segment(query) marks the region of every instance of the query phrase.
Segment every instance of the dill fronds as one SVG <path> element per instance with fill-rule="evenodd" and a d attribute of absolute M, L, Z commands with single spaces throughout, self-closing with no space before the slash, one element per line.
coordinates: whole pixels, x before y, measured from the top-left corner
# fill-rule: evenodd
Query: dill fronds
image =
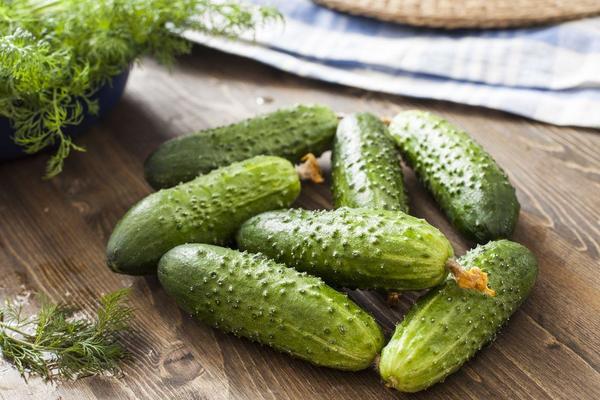
<path fill-rule="evenodd" d="M 216 35 L 235 37 L 269 20 L 282 18 L 277 12 L 270 8 L 242 5 L 232 0 L 7 0 L 0 2 L 0 117 L 8 118 L 16 132 L 13 139 L 28 153 L 35 153 L 46 148 L 53 148 L 55 152 L 47 164 L 46 177 L 53 177 L 62 171 L 63 163 L 71 151 L 84 151 L 82 147 L 76 145 L 64 131 L 66 127 L 80 123 L 86 111 L 97 114 L 98 104 L 92 98 L 99 89 L 141 57 L 152 56 L 164 64 L 171 63 L 175 55 L 189 52 L 192 44 L 177 35 L 187 30 L 194 30 Z"/>
<path fill-rule="evenodd" d="M 20 373 L 25 379 L 30 375 L 37 375 L 48 381 L 57 380 L 70 380 L 80 377 L 108 373 L 116 373 L 120 372 L 119 363 L 129 354 L 119 341 L 120 334 L 127 330 L 132 311 L 124 302 L 129 290 L 122 289 L 102 297 L 96 318 L 92 321 L 86 319 L 73 317 L 74 309 L 43 300 L 38 315 L 27 317 L 23 315 L 21 306 L 7 303 L 4 308 L 0 308 L 0 352 Z"/>

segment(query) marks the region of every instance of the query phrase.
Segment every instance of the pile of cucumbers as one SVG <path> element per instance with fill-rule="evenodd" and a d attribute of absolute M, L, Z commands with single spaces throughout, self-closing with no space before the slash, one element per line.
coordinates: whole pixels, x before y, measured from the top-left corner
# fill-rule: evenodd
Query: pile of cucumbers
<path fill-rule="evenodd" d="M 234 124 L 177 138 L 163 144 L 145 161 L 146 180 L 157 190 L 132 207 L 115 227 L 107 245 L 107 262 L 112 271 L 134 275 L 157 273 L 162 286 L 186 312 L 215 327 L 262 343 L 317 365 L 356 372 L 374 365 L 386 385 L 407 393 L 422 390 L 450 375 L 492 338 L 527 296 L 535 282 L 538 264 L 530 250 L 506 239 L 513 233 L 520 207 L 508 177 L 487 152 L 464 132 L 441 118 L 422 111 L 401 112 L 387 125 L 370 113 L 351 114 L 340 120 L 329 107 L 300 105 Z M 408 196 L 404 188 L 401 157 L 416 173 L 455 227 L 480 245 L 456 261 L 449 240 L 435 226 L 408 214 Z M 336 288 L 365 289 L 392 292 L 428 289 L 399 324 L 388 343 L 375 319 Z M 290 208 L 302 188 L 296 164 L 306 153 L 319 154 L 332 149 L 332 187 L 335 209 L 315 211 Z"/>

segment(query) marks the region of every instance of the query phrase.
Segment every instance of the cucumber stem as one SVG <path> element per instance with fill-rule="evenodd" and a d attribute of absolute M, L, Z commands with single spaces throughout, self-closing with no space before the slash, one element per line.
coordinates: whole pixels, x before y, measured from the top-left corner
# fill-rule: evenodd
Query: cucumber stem
<path fill-rule="evenodd" d="M 313 153 L 309 153 L 301 158 L 302 164 L 298 165 L 296 168 L 301 180 L 306 180 L 310 179 L 312 182 L 319 183 L 323 183 L 324 181 L 319 165 L 316 158 Z"/>
<path fill-rule="evenodd" d="M 400 302 L 401 297 L 401 293 L 397 292 L 388 292 L 386 301 L 389 307 L 397 307 Z"/>
<path fill-rule="evenodd" d="M 455 259 L 449 259 L 446 263 L 446 265 L 456 281 L 459 287 L 466 289 L 474 289 L 492 297 L 496 296 L 496 292 L 492 289 L 488 287 L 488 278 L 487 273 L 476 267 L 471 268 L 467 270 L 462 267 Z"/>

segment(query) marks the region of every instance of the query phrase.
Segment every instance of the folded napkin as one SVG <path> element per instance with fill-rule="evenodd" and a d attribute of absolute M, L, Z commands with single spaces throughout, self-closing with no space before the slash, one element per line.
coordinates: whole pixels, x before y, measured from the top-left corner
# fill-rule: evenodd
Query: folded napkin
<path fill-rule="evenodd" d="M 260 28 L 255 34 L 236 41 L 209 37 L 197 32 L 186 32 L 186 38 L 227 52 L 251 58 L 298 75 L 370 90 L 406 96 L 444 100 L 502 110 L 553 124 L 600 128 L 600 18 L 592 18 L 545 27 L 481 31 L 477 30 L 450 31 L 416 28 L 343 14 L 317 5 L 308 0 L 252 0 L 253 3 L 276 6 L 285 17 L 285 24 L 273 24 Z"/>

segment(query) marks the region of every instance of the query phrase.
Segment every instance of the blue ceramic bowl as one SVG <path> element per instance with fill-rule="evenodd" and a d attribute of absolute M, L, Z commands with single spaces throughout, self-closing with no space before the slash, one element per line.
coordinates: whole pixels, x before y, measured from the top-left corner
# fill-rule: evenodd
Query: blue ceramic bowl
<path fill-rule="evenodd" d="M 72 137 L 79 135 L 88 129 L 95 123 L 109 112 L 117 103 L 123 94 L 129 74 L 129 68 L 120 74 L 114 77 L 110 83 L 103 86 L 98 91 L 92 98 L 98 101 L 99 105 L 99 114 L 93 115 L 84 110 L 84 118 L 81 124 L 67 127 L 63 132 Z M 13 142 L 14 131 L 8 119 L 0 117 L 0 161 L 11 160 L 27 155 L 23 150 L 24 149 Z"/>

